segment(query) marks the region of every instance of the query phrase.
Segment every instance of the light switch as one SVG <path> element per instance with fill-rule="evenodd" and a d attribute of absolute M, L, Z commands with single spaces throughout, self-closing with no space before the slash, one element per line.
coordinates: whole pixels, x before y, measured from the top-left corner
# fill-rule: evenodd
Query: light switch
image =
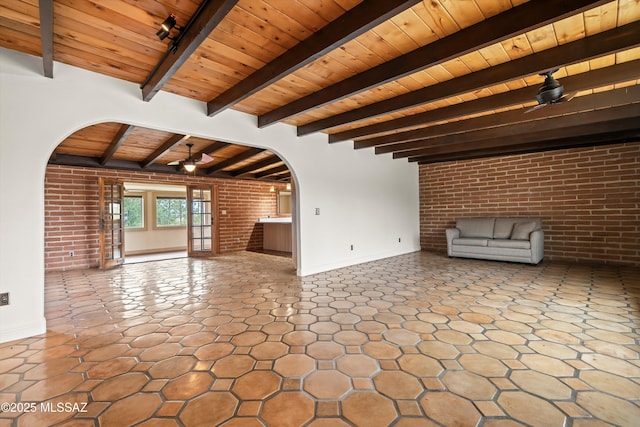
<path fill-rule="evenodd" d="M 315 208 L 315 215 L 320 215 L 320 208 Z"/>

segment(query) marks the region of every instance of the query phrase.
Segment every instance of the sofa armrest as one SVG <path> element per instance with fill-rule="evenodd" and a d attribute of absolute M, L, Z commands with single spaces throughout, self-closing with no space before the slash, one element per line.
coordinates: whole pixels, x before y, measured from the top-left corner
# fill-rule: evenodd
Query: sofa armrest
<path fill-rule="evenodd" d="M 460 230 L 457 228 L 449 228 L 444 231 L 446 231 L 447 247 L 448 256 L 452 256 L 452 243 L 453 239 L 458 238 L 459 238 L 460 234 Z"/>
<path fill-rule="evenodd" d="M 536 230 L 530 233 L 531 253 L 531 264 L 537 264 L 543 259 L 544 253 L 544 232 L 541 230 Z"/>

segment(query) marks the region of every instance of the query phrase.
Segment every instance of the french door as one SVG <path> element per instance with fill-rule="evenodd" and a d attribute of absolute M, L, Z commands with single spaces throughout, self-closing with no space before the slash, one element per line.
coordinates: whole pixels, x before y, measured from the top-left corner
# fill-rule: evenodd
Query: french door
<path fill-rule="evenodd" d="M 124 191 L 124 187 L 122 182 L 115 179 L 99 178 L 100 194 L 99 224 L 100 232 L 100 254 L 99 269 L 105 269 L 117 266 L 124 263 L 124 217 L 123 213 Z"/>
<path fill-rule="evenodd" d="M 214 214 L 217 210 L 217 186 L 201 185 L 187 185 L 187 204 L 188 220 L 187 224 L 188 232 L 188 255 L 194 257 L 202 257 L 211 256 L 219 251 L 217 235 L 217 222 Z"/>

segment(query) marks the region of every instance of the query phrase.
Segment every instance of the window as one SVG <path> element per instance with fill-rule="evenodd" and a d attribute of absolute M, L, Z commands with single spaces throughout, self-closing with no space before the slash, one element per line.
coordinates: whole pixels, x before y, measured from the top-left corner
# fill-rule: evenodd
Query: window
<path fill-rule="evenodd" d="M 174 197 L 156 197 L 156 224 L 158 227 L 177 226 L 185 226 L 187 222 L 187 203 L 186 198 Z"/>
<path fill-rule="evenodd" d="M 142 196 L 124 196 L 124 222 L 125 228 L 144 228 L 144 200 Z"/>

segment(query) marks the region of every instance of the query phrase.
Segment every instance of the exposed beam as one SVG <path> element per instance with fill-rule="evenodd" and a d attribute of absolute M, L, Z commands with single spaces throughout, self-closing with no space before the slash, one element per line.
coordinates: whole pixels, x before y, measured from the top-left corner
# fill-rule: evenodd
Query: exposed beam
<path fill-rule="evenodd" d="M 417 3 L 422 0 L 366 0 L 361 3 L 281 55 L 214 99 L 207 103 L 208 116 L 212 116 L 239 102 L 271 84 L 357 37 Z"/>
<path fill-rule="evenodd" d="M 465 120 L 457 121 L 411 131 L 365 140 L 368 144 L 376 143 L 375 153 L 380 154 L 404 151 L 428 147 L 436 140 L 440 143 L 446 143 L 447 135 L 464 133 L 489 128 L 499 129 L 505 126 L 510 126 L 521 123 L 537 121 L 579 112 L 600 109 L 606 109 L 611 107 L 640 102 L 640 85 L 639 85 L 597 93 L 576 98 L 570 102 L 558 103 L 525 114 L 526 109 L 520 109 L 482 116 Z"/>
<path fill-rule="evenodd" d="M 256 162 L 234 171 L 230 174 L 233 176 L 238 176 L 246 174 L 251 172 L 271 165 L 276 163 L 283 162 L 277 155 L 273 155 L 260 161 Z"/>
<path fill-rule="evenodd" d="M 634 129 L 573 137 L 547 140 L 529 144 L 473 150 L 447 155 L 424 156 L 414 160 L 421 165 L 454 161 L 503 156 L 507 155 L 522 154 L 573 148 L 615 144 L 630 142 L 636 142 L 640 140 L 640 128 Z"/>
<path fill-rule="evenodd" d="M 194 158 L 197 158 L 203 154 L 206 154 L 213 157 L 215 153 L 231 145 L 232 144 L 220 141 L 216 141 L 214 142 L 203 149 L 196 153 L 193 154 Z"/>
<path fill-rule="evenodd" d="M 113 159 L 105 165 L 101 165 L 99 157 L 95 157 L 61 154 L 57 154 L 50 158 L 48 163 L 58 165 L 120 170 L 152 172 L 179 175 L 185 175 L 184 170 L 180 167 L 164 165 L 165 164 L 153 164 L 144 170 L 139 162 L 119 159 Z M 195 172 L 188 175 L 205 176 L 224 179 L 247 180 L 254 180 L 253 176 L 238 177 L 234 177 L 230 174 L 223 171 L 219 171 L 209 175 L 205 171 L 200 168 L 196 168 Z M 278 182 L 278 179 L 272 179 L 263 179 L 260 181 L 269 181 Z"/>
<path fill-rule="evenodd" d="M 429 111 L 336 133 L 329 135 L 329 142 L 332 143 L 369 135 L 373 135 L 427 124 L 480 113 L 514 105 L 524 104 L 535 100 L 535 93 L 538 88 L 527 87 L 506 92 Z M 567 77 L 561 79 L 566 92 L 585 90 L 631 80 L 638 78 L 638 69 L 640 69 L 640 59 Z M 364 148 L 369 146 L 358 141 L 354 148 Z"/>
<path fill-rule="evenodd" d="M 110 142 L 109 146 L 100 160 L 100 164 L 104 165 L 111 160 L 116 152 L 135 128 L 135 126 L 131 125 L 123 124 L 119 129 L 114 137 Z"/>
<path fill-rule="evenodd" d="M 608 2 L 608 0 L 590 0 L 570 1 L 543 0 L 532 1 L 508 10 L 502 13 L 389 61 L 276 109 L 259 117 L 258 121 L 259 127 L 268 125 L 345 98 L 352 95 L 409 75 L 460 56 L 543 26 Z"/>
<path fill-rule="evenodd" d="M 53 12 L 53 0 L 39 0 L 40 30 L 43 65 L 43 72 L 45 77 L 53 78 L 53 19 L 54 21 Z"/>
<path fill-rule="evenodd" d="M 249 148 L 241 153 L 235 156 L 220 162 L 206 169 L 206 174 L 211 175 L 216 172 L 252 157 L 265 151 L 265 149 L 257 148 Z"/>
<path fill-rule="evenodd" d="M 585 61 L 607 54 L 614 53 L 640 45 L 640 20 L 626 25 L 534 54 L 475 72 L 415 91 L 316 121 L 298 127 L 298 135 L 300 136 L 342 125 L 395 112 L 491 86 L 563 66 Z"/>
<path fill-rule="evenodd" d="M 163 144 L 158 148 L 148 157 L 141 163 L 142 168 L 145 169 L 155 162 L 160 158 L 189 138 L 189 135 L 176 134 L 171 137 Z"/>
<path fill-rule="evenodd" d="M 111 159 L 105 164 L 101 164 L 101 158 L 97 157 L 82 156 L 78 155 L 57 154 L 55 159 L 50 159 L 49 163 L 53 164 L 94 168 L 112 169 L 116 169 L 134 171 L 157 172 L 161 173 L 182 174 L 181 168 L 162 164 L 152 164 L 144 169 L 140 162 L 120 159 Z"/>
<path fill-rule="evenodd" d="M 542 123 L 538 123 L 538 129 L 532 130 L 530 122 L 517 129 L 503 130 L 503 136 L 499 136 L 494 132 L 480 131 L 465 135 L 478 138 L 471 142 L 465 141 L 458 141 L 445 144 L 439 144 L 429 148 L 405 152 L 394 153 L 393 158 L 399 158 L 408 157 L 410 161 L 417 161 L 416 159 L 423 156 L 446 155 L 472 150 L 497 148 L 532 143 L 547 140 L 602 133 L 604 127 L 610 132 L 639 128 L 637 117 L 640 110 L 640 104 L 634 107 L 628 106 L 613 108 L 602 114 L 595 112 L 583 113 L 551 120 L 547 120 Z M 548 125 L 547 122 L 555 122 Z M 568 117 L 572 118 L 568 122 Z M 516 128 L 517 126 L 507 127 Z"/>
<path fill-rule="evenodd" d="M 288 167 L 286 165 L 282 165 L 254 174 L 255 178 L 260 178 L 265 177 L 283 172 L 288 171 Z"/>
<path fill-rule="evenodd" d="M 177 38 L 174 44 L 170 45 L 168 49 L 141 86 L 143 101 L 150 101 L 155 95 L 196 50 L 236 4 L 239 0 L 203 0 L 198 9 Z"/>

